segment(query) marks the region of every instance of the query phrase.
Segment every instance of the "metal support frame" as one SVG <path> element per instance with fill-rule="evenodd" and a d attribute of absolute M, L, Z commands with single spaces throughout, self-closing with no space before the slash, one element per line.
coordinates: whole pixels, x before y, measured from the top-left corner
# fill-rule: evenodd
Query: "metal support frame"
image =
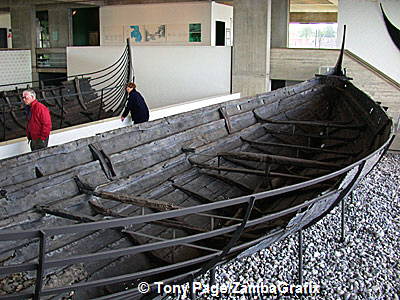
<path fill-rule="evenodd" d="M 216 269 L 214 266 L 210 271 L 210 282 L 209 280 L 210 286 L 212 286 L 216 283 L 215 282 Z"/>
<path fill-rule="evenodd" d="M 3 131 L 3 136 L 2 140 L 5 140 L 6 138 L 6 122 L 5 111 L 5 107 L 3 104 L 2 109 L 2 115 Z M 11 111 L 11 108 L 10 109 Z"/>
<path fill-rule="evenodd" d="M 303 233 L 301 228 L 298 232 L 298 274 L 299 284 L 302 285 L 303 283 Z"/>
<path fill-rule="evenodd" d="M 103 108 L 104 94 L 104 88 L 103 90 L 102 88 L 101 93 L 99 108 L 98 115 L 97 119 L 100 119 L 101 117 L 101 113 Z"/>
<path fill-rule="evenodd" d="M 189 283 L 190 299 L 192 300 L 196 300 L 196 295 L 193 290 L 193 285 L 194 279 L 192 275 L 192 279 L 189 282 Z"/>
<path fill-rule="evenodd" d="M 345 199 L 344 197 L 341 201 L 341 233 L 339 241 L 340 243 L 344 243 L 345 241 Z M 349 196 L 350 196 L 352 203 L 353 201 L 353 192 L 351 192 Z"/>
<path fill-rule="evenodd" d="M 44 271 L 45 254 L 46 244 L 46 235 L 44 231 L 40 230 L 39 233 L 40 238 L 39 243 L 39 254 L 37 268 L 36 279 L 35 290 L 33 299 L 35 300 L 39 300 L 40 298 L 41 293 L 43 285 Z"/>

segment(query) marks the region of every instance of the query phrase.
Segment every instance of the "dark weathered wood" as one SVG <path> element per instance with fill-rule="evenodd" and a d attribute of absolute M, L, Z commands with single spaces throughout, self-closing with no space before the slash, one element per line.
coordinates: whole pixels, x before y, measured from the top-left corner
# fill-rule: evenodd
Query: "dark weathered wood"
<path fill-rule="evenodd" d="M 358 137 L 359 136 L 351 137 L 341 137 L 326 135 L 309 134 L 305 133 L 297 133 L 289 132 L 278 130 L 274 130 L 268 129 L 268 124 L 264 125 L 266 132 L 270 134 L 295 136 L 311 138 L 315 139 L 330 140 L 336 140 L 350 142 L 354 142 Z"/>
<path fill-rule="evenodd" d="M 169 240 L 155 236 L 148 235 L 138 232 L 136 232 L 128 230 L 124 230 L 121 232 L 134 236 L 138 236 L 145 237 L 151 239 L 153 239 L 159 241 L 164 241 Z M 212 252 L 216 252 L 220 251 L 219 249 L 215 249 L 208 247 L 201 246 L 193 244 L 187 243 L 183 243 L 179 245 L 181 245 L 189 247 Z"/>
<path fill-rule="evenodd" d="M 226 127 L 228 131 L 228 132 L 230 135 L 233 131 L 230 119 L 228 115 L 225 107 L 221 107 L 219 110 L 225 121 Z"/>
<path fill-rule="evenodd" d="M 223 175 L 209 172 L 203 171 L 200 173 L 208 176 L 213 177 L 224 182 L 225 183 L 233 187 L 239 188 L 241 190 L 247 193 L 251 193 L 253 190 L 253 189 L 242 183 L 238 181 Z"/>
<path fill-rule="evenodd" d="M 172 184 L 173 187 L 180 190 L 190 196 L 202 202 L 203 203 L 211 203 L 216 202 L 212 199 L 207 197 L 196 192 L 186 188 L 178 184 Z"/>
<path fill-rule="evenodd" d="M 74 80 L 74 83 L 76 91 L 78 94 L 77 98 L 78 98 L 79 103 L 84 110 L 87 110 L 87 108 L 84 102 L 84 101 L 81 90 L 80 84 L 80 80 L 76 77 Z"/>
<path fill-rule="evenodd" d="M 278 143 L 261 141 L 257 141 L 245 138 L 242 137 L 242 140 L 248 143 L 263 146 L 270 146 L 288 148 L 303 150 L 305 150 L 311 152 L 322 152 L 327 153 L 344 155 L 353 156 L 357 155 L 358 153 L 349 152 L 345 151 L 339 151 L 331 150 L 323 148 L 310 147 L 301 145 L 290 144 L 282 143 Z"/>
<path fill-rule="evenodd" d="M 238 159 L 254 161 L 263 162 L 274 164 L 292 165 L 294 166 L 310 168 L 316 168 L 332 170 L 338 169 L 341 165 L 330 163 L 321 162 L 313 160 L 300 159 L 296 158 L 274 155 L 256 153 L 246 152 L 221 152 L 217 154 L 223 157 L 232 157 Z"/>
<path fill-rule="evenodd" d="M 141 197 L 134 196 L 123 193 L 112 192 L 102 191 L 96 191 L 92 188 L 84 184 L 76 177 L 75 179 L 81 192 L 105 199 L 114 200 L 122 203 L 140 206 L 141 207 L 145 207 L 157 210 L 158 211 L 165 211 L 169 210 L 178 209 L 182 207 L 162 201 L 154 200 Z"/>
<path fill-rule="evenodd" d="M 318 150 L 320 144 L 330 145 L 337 134 L 351 140 L 354 132 L 340 126 L 331 128 L 330 122 L 337 124 L 348 118 L 348 114 L 343 117 L 340 103 L 347 99 L 332 92 L 330 85 L 314 79 L 313 83 L 301 84 L 297 87 L 276 91 L 274 95 L 251 97 L 227 104 L 227 118 L 222 119 L 219 105 L 160 120 L 107 132 L 91 138 L 21 156 L 8 164 L 0 163 L 7 193 L 6 198 L 1 198 L 3 215 L 9 223 L 5 226 L 21 226 L 35 229 L 45 225 L 37 212 L 34 220 L 25 212 L 32 209 L 35 204 L 47 204 L 49 211 L 64 218 L 56 218 L 48 216 L 42 219 L 57 220 L 49 226 L 75 223 L 83 213 L 89 215 L 99 213 L 97 217 L 110 216 L 120 218 L 151 214 L 161 211 L 176 210 L 205 203 L 230 199 L 225 203 L 238 203 L 239 197 L 246 193 L 253 194 L 276 188 L 267 198 L 258 200 L 252 212 L 251 220 L 278 210 L 279 220 L 254 226 L 259 230 L 242 233 L 242 239 L 261 239 L 267 230 L 280 227 L 289 234 L 297 228 L 286 225 L 296 215 L 291 225 L 307 227 L 308 215 L 332 207 L 334 192 L 331 188 L 344 187 L 349 176 L 341 175 L 314 186 L 294 191 L 288 186 L 312 178 L 310 174 L 318 176 L 324 175 L 343 166 L 358 162 L 363 157 L 349 155 L 342 165 L 325 163 L 326 159 L 343 159 L 342 154 L 350 150 L 356 153 L 366 145 L 370 139 L 375 139 L 374 150 L 384 143 L 384 139 L 368 134 L 374 130 L 363 131 L 342 148 L 327 148 L 333 152 Z M 136 244 L 153 243 L 152 236 L 159 240 L 205 232 L 239 222 L 246 205 L 242 203 L 209 211 L 215 214 L 191 214 L 187 208 L 184 216 L 154 222 L 146 221 L 129 228 L 143 234 L 135 240 Z M 208 251 L 208 247 L 220 249 L 229 242 L 230 235 L 221 235 L 217 238 L 212 237 L 193 247 L 170 246 L 165 252 L 149 253 L 140 257 L 122 256 L 114 261 L 106 259 L 98 269 L 93 262 L 87 279 L 103 279 L 111 276 L 155 269 L 181 260 L 186 263 L 191 259 L 200 257 L 200 250 Z M 69 256 L 84 253 L 93 253 L 106 248 L 121 249 L 126 245 L 122 243 L 115 243 L 113 239 L 103 239 L 103 232 L 97 233 L 87 232 L 85 240 L 79 235 L 52 245 L 51 251 L 59 250 Z M 269 128 L 290 131 L 292 125 L 299 134 L 289 137 L 282 135 L 287 141 L 276 139 L 264 130 L 264 124 L 257 122 L 253 109 L 267 119 L 310 120 L 314 117 L 306 111 L 315 110 L 315 120 L 331 120 L 327 124 L 298 122 L 294 124 L 268 124 Z M 310 210 L 293 207 L 299 203 L 304 208 L 319 195 L 328 196 Z M 265 144 L 258 144 L 273 154 L 251 153 L 255 149 L 246 141 L 264 143 L 265 137 Z M 111 182 L 112 173 L 108 173 L 108 179 L 100 167 L 108 169 L 107 160 L 112 161 L 116 176 Z M 72 178 L 77 174 L 88 186 L 81 187 L 81 194 Z M 15 249 L 27 253 L 34 247 L 20 244 Z M 285 218 L 282 211 L 290 207 L 293 214 Z M 8 262 L 26 261 L 26 258 L 12 257 Z M 288 155 L 297 155 L 296 150 L 307 159 L 292 158 Z M 93 160 L 89 147 L 95 149 L 97 160 Z M 79 109 L 79 104 L 76 98 L 66 96 L 68 101 L 74 101 Z M 96 247 L 85 247 L 91 240 L 97 242 Z M 150 263 L 142 259 L 147 255 L 152 258 Z M 222 158 L 219 166 L 213 166 L 218 158 Z M 354 118 L 355 125 L 363 121 L 358 118 Z M 13 217 L 18 218 L 18 224 L 12 224 Z M 185 265 L 185 270 L 192 271 L 191 265 Z M 66 232 L 71 232 L 74 227 L 65 227 Z M 67 165 L 62 160 L 75 160 Z M 214 171 L 202 172 L 197 167 Z M 391 127 L 377 121 L 378 126 Z M 99 147 L 87 146 L 99 142 Z M 192 163 L 190 159 L 195 159 L 200 164 Z M 150 221 L 154 216 L 143 216 Z M 333 194 L 325 193 L 329 187 Z M 18 183 L 14 184 L 13 178 L 18 178 Z M 297 212 L 306 214 L 304 219 Z M 86 103 L 89 111 L 92 103 Z M 184 254 L 195 250 L 190 256 Z M 119 270 L 123 263 L 126 269 Z M 181 270 L 172 270 L 178 275 Z M 129 220 L 118 220 L 126 224 Z M 319 131 L 326 135 L 321 138 Z M 72 197 L 80 197 L 79 202 Z M 103 224 L 115 222 L 107 220 Z M 96 297 L 77 297 L 83 299 Z M 325 129 L 330 128 L 328 135 Z"/>
<path fill-rule="evenodd" d="M 35 207 L 40 212 L 41 212 L 53 215 L 64 218 L 81 222 L 92 222 L 99 221 L 99 219 L 98 218 L 82 214 L 77 213 L 73 213 L 69 211 L 63 209 L 57 208 L 53 208 L 46 206 L 39 206 L 41 205 Z"/>
<path fill-rule="evenodd" d="M 260 117 L 262 116 L 258 116 L 259 119 L 267 123 L 277 124 L 298 125 L 304 125 L 320 127 L 328 127 L 346 129 L 358 130 L 363 128 L 367 125 L 361 124 L 348 124 L 345 121 L 346 125 L 338 122 L 330 122 L 316 121 L 290 120 L 276 120 L 265 118 Z"/>
<path fill-rule="evenodd" d="M 193 162 L 194 165 L 199 167 L 201 168 L 213 170 L 224 171 L 236 173 L 240 173 L 253 175 L 262 176 L 266 176 L 266 172 L 264 171 L 252 169 L 235 168 L 229 167 L 225 167 L 223 166 L 219 167 L 206 164 Z M 292 174 L 276 172 L 270 172 L 269 175 L 275 177 L 291 178 L 292 179 L 307 180 L 311 179 L 311 177 Z"/>
<path fill-rule="evenodd" d="M 17 126 L 18 126 L 23 129 L 25 129 L 25 125 L 22 123 L 20 121 L 17 116 L 16 117 L 15 111 L 10 111 L 10 114 L 13 120 Z M 11 106 L 11 103 L 9 98 L 6 93 L 5 91 L 4 94 L 4 99 L 6 100 L 7 104 Z"/>
<path fill-rule="evenodd" d="M 103 170 L 105 174 L 109 180 L 113 180 L 116 175 L 115 171 L 110 158 L 106 154 L 100 147 L 98 143 L 92 143 L 94 144 L 89 144 L 89 148 L 91 151 L 93 155 L 94 159 L 100 160 L 99 161 Z"/>
<path fill-rule="evenodd" d="M 152 221 L 151 223 L 173 228 L 185 230 L 191 232 L 208 232 L 208 230 L 200 227 L 185 223 L 185 222 L 174 219 L 175 220 L 168 220 Z M 89 203 L 94 210 L 98 213 L 102 214 L 103 215 L 110 216 L 118 218 L 125 218 L 130 216 L 128 215 L 127 215 L 115 212 L 111 209 L 106 208 L 103 206 L 97 201 L 93 199 L 89 201 Z"/>

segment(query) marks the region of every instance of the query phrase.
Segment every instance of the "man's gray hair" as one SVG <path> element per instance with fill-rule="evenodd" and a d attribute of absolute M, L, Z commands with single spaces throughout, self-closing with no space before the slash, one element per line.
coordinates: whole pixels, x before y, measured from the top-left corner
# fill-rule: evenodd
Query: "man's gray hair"
<path fill-rule="evenodd" d="M 36 94 L 34 90 L 32 89 L 26 89 L 28 90 L 24 90 L 23 93 L 29 93 L 35 100 L 36 98 Z"/>

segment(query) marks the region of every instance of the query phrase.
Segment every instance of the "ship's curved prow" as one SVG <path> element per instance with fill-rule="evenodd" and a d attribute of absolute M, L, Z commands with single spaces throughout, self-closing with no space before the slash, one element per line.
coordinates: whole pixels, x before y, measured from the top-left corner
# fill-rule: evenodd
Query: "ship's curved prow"
<path fill-rule="evenodd" d="M 344 53 L 345 40 L 346 34 L 346 25 L 344 25 L 343 31 L 343 35 L 341 49 L 340 54 L 337 61 L 335 66 L 332 72 L 327 75 L 330 75 L 345 76 L 342 66 Z"/>

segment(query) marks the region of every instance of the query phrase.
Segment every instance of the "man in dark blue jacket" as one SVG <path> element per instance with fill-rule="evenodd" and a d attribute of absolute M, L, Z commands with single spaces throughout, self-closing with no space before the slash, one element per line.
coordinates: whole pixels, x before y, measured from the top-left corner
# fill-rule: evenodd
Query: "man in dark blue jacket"
<path fill-rule="evenodd" d="M 149 111 L 147 106 L 143 97 L 136 89 L 135 83 L 131 82 L 127 84 L 126 90 L 129 94 L 127 104 L 123 112 L 121 117 L 121 121 L 124 121 L 129 112 L 131 113 L 132 121 L 136 124 L 145 122 L 149 120 Z"/>

